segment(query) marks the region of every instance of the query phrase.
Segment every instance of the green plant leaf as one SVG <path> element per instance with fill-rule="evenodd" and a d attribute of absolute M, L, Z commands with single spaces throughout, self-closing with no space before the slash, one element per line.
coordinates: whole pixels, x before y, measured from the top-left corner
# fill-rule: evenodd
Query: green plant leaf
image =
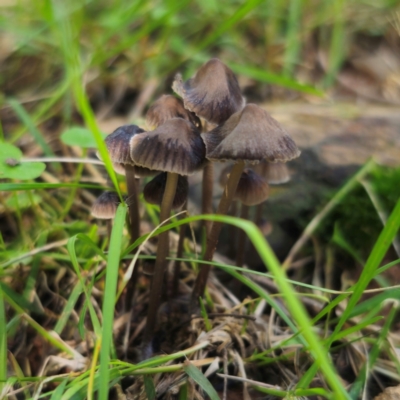
<path fill-rule="evenodd" d="M 156 399 L 156 390 L 152 378 L 146 375 L 143 376 L 145 389 L 146 395 L 148 400 L 152 400 Z"/>
<path fill-rule="evenodd" d="M 16 147 L 10 144 L 6 143 L 2 143 L 0 150 L 0 179 L 6 178 L 10 179 L 27 180 L 34 179 L 41 175 L 45 168 L 45 164 L 40 162 L 26 162 L 20 163 L 22 152 Z"/>
<path fill-rule="evenodd" d="M 203 390 L 207 393 L 211 400 L 218 400 L 220 399 L 217 393 L 214 388 L 209 381 L 198 368 L 193 365 L 190 361 L 186 361 L 188 362 L 185 362 L 184 370 L 188 376 L 194 380 Z"/>
<path fill-rule="evenodd" d="M 96 141 L 91 131 L 85 128 L 75 126 L 77 127 L 72 127 L 68 129 L 61 134 L 61 140 L 66 144 L 70 146 L 78 146 L 84 148 L 97 148 Z M 106 136 L 106 134 L 102 133 L 104 139 Z"/>

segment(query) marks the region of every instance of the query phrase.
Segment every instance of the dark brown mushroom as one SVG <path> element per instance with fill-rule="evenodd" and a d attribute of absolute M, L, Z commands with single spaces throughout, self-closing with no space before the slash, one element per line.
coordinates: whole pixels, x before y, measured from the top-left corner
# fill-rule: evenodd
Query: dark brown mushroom
<path fill-rule="evenodd" d="M 152 105 L 147 112 L 146 117 L 146 123 L 150 129 L 154 129 L 163 124 L 168 120 L 175 118 L 179 118 L 184 119 L 190 122 L 194 125 L 199 128 L 201 124 L 199 118 L 195 114 L 184 108 L 183 102 L 179 99 L 172 95 L 163 95 L 157 100 Z"/>
<path fill-rule="evenodd" d="M 202 167 L 205 159 L 205 148 L 199 132 L 195 126 L 186 120 L 178 118 L 172 118 L 153 131 L 134 136 L 130 142 L 131 156 L 135 164 L 152 169 L 167 172 L 167 179 L 160 209 L 160 224 L 169 218 L 176 190 L 179 175 L 190 175 Z M 168 230 L 159 235 L 159 239 L 155 267 L 151 285 L 151 293 L 144 336 L 144 347 L 148 346 L 154 335 L 157 313 L 161 298 L 165 267 L 165 261 L 168 254 Z"/>
<path fill-rule="evenodd" d="M 106 137 L 105 142 L 112 161 L 115 165 L 119 164 L 124 166 L 128 191 L 130 226 L 131 242 L 134 242 L 140 235 L 140 227 L 139 208 L 138 193 L 136 181 L 136 171 L 134 163 L 130 155 L 130 141 L 133 137 L 143 135 L 144 130 L 135 125 L 125 125 L 118 128 L 112 133 Z"/>
<path fill-rule="evenodd" d="M 212 123 L 219 124 L 227 120 L 230 116 L 243 108 L 245 101 L 241 93 L 239 85 L 237 80 L 231 69 L 230 69 L 218 59 L 216 58 L 210 60 L 202 66 L 192 78 L 184 83 L 180 74 L 176 76 L 172 86 L 173 89 L 183 100 L 185 108 L 193 112 L 198 116 Z"/>
<path fill-rule="evenodd" d="M 149 182 L 145 186 L 143 190 L 144 199 L 151 204 L 161 205 L 162 200 L 165 190 L 167 178 L 167 173 L 161 173 L 156 176 Z M 188 190 L 188 177 L 179 175 L 175 194 L 172 205 L 172 209 L 179 209 L 185 204 L 187 200 Z"/>
<path fill-rule="evenodd" d="M 232 160 L 236 162 L 232 169 L 226 186 L 218 207 L 217 214 L 226 214 L 233 199 L 241 175 L 247 162 L 256 164 L 263 160 L 274 161 L 287 161 L 299 156 L 300 152 L 295 143 L 283 128 L 264 110 L 254 104 L 248 104 L 240 111 L 232 115 L 228 120 L 217 127 L 210 132 L 201 134 L 207 149 L 206 159 L 218 161 Z M 204 261 L 211 261 L 217 244 L 222 225 L 220 222 L 213 222 L 208 238 L 206 250 L 204 256 Z M 210 264 L 203 264 L 199 273 L 192 292 L 192 305 L 204 292 L 210 268 Z"/>
<path fill-rule="evenodd" d="M 300 152 L 293 140 L 277 121 L 270 116 L 265 110 L 254 104 L 247 104 L 243 110 L 233 115 L 224 123 L 207 133 L 201 134 L 206 146 L 208 159 L 221 161 L 226 160 L 235 160 L 240 159 L 250 163 L 257 163 L 263 160 L 273 162 L 277 161 L 284 162 L 288 161 L 299 156 Z"/>

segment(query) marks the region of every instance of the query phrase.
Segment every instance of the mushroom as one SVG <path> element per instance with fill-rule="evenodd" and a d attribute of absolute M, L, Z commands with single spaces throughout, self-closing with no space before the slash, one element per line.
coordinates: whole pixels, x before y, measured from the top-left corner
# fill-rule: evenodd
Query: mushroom
<path fill-rule="evenodd" d="M 271 185 L 275 185 L 287 183 L 290 179 L 290 174 L 286 163 L 280 162 L 276 162 L 272 163 L 267 161 L 264 161 L 260 163 L 258 171 L 268 182 Z M 259 203 L 256 208 L 256 211 L 254 217 L 254 222 L 260 227 L 262 222 L 263 208 L 263 203 Z"/>
<path fill-rule="evenodd" d="M 147 112 L 146 117 L 146 123 L 149 129 L 154 129 L 166 122 L 168 120 L 174 118 L 181 118 L 186 120 L 190 122 L 194 125 L 199 128 L 201 124 L 199 118 L 193 113 L 184 108 L 184 106 L 181 100 L 172 95 L 164 95 L 154 102 Z"/>
<path fill-rule="evenodd" d="M 173 83 L 172 88 L 183 100 L 185 108 L 193 112 L 198 116 L 206 120 L 215 124 L 220 124 L 224 122 L 233 114 L 240 110 L 244 107 L 245 101 L 241 93 L 237 79 L 231 69 L 230 69 L 217 58 L 213 58 L 204 64 L 190 80 L 183 82 L 181 74 L 177 74 Z"/>
<path fill-rule="evenodd" d="M 117 208 L 120 202 L 119 197 L 116 192 L 105 191 L 96 199 L 92 206 L 91 211 L 92 216 L 99 219 L 113 219 L 115 216 Z"/>
<path fill-rule="evenodd" d="M 269 186 L 267 181 L 253 170 L 249 168 L 245 168 L 239 180 L 234 199 L 241 201 L 241 211 L 240 218 L 247 220 L 249 216 L 249 212 L 250 206 L 258 205 L 268 199 L 269 193 Z M 240 229 L 238 237 L 236 259 L 236 265 L 240 267 L 243 265 L 247 239 L 244 231 Z"/>
<path fill-rule="evenodd" d="M 140 235 L 140 225 L 139 208 L 137 184 L 135 180 L 136 174 L 136 169 L 131 157 L 129 143 L 132 138 L 145 132 L 144 130 L 135 125 L 125 125 L 118 128 L 112 133 L 106 137 L 105 142 L 112 161 L 117 168 L 124 167 L 125 172 L 128 194 L 129 210 L 130 224 L 131 242 L 134 242 Z"/>
<path fill-rule="evenodd" d="M 111 221 L 115 216 L 117 208 L 120 203 L 120 199 L 117 193 L 109 191 L 105 191 L 96 199 L 92 206 L 91 211 L 91 215 L 99 219 L 107 219 L 107 229 L 108 237 L 110 240 L 111 234 L 111 229 L 112 225 Z"/>
<path fill-rule="evenodd" d="M 165 190 L 166 183 L 167 179 L 167 173 L 163 172 L 163 173 L 157 175 L 149 182 L 145 186 L 143 190 L 144 199 L 151 204 L 161 205 L 162 200 Z M 172 205 L 172 209 L 179 209 L 186 203 L 188 192 L 188 177 L 179 175 L 175 194 Z"/>
<path fill-rule="evenodd" d="M 202 124 L 204 126 L 223 123 L 233 114 L 240 110 L 244 107 L 245 101 L 241 93 L 237 79 L 231 69 L 229 68 L 217 58 L 213 58 L 204 64 L 190 80 L 183 82 L 181 74 L 177 74 L 173 83 L 172 87 L 175 92 L 182 97 L 185 107 L 200 117 L 205 119 L 209 124 Z M 202 214 L 212 213 L 213 179 L 213 166 L 211 162 L 207 162 L 204 166 L 202 185 Z M 211 226 L 211 221 L 203 221 L 208 233 Z"/>
<path fill-rule="evenodd" d="M 152 131 L 133 136 L 130 142 L 130 154 L 135 164 L 152 169 L 167 172 L 167 179 L 160 211 L 160 224 L 169 218 L 176 189 L 179 175 L 191 175 L 202 167 L 205 159 L 205 148 L 199 132 L 193 124 L 186 120 L 179 118 L 172 118 Z M 151 286 L 151 293 L 144 336 L 145 340 L 145 346 L 149 344 L 153 337 L 155 328 L 157 311 L 160 303 L 164 278 L 165 260 L 168 254 L 168 231 L 159 234 L 159 239 L 154 273 Z"/>
<path fill-rule="evenodd" d="M 232 169 L 226 186 L 218 207 L 217 214 L 226 214 L 231 203 L 246 162 L 257 164 L 263 160 L 285 162 L 299 156 L 300 152 L 295 143 L 283 128 L 264 110 L 254 104 L 248 104 L 240 111 L 232 115 L 227 121 L 206 134 L 201 134 L 206 146 L 206 159 L 218 161 L 231 160 L 236 162 Z M 204 257 L 204 261 L 212 261 L 222 224 L 218 222 L 213 222 L 210 233 L 207 237 L 207 244 Z M 201 266 L 202 267 L 196 280 L 192 294 L 192 299 L 194 303 L 203 294 L 207 280 L 210 267 L 209 263 Z"/>

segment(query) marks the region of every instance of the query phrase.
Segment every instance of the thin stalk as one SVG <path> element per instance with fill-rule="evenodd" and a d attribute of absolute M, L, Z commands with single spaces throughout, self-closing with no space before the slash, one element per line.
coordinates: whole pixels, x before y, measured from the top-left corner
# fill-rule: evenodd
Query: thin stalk
<path fill-rule="evenodd" d="M 173 274 L 172 290 L 170 298 L 171 298 L 175 297 L 178 293 L 179 289 L 179 279 L 181 263 L 180 259 L 182 258 L 183 253 L 184 243 L 186 228 L 186 224 L 180 226 L 179 233 L 179 238 L 178 242 L 176 258 L 177 258 L 174 263 Z M 187 208 L 187 203 L 185 203 L 184 208 Z M 181 217 L 185 215 L 183 213 Z"/>
<path fill-rule="evenodd" d="M 144 332 L 143 348 L 144 352 L 148 352 L 146 348 L 151 342 L 153 338 L 157 320 L 157 313 L 161 300 L 166 258 L 169 250 L 169 232 L 165 231 L 159 235 L 158 245 L 154 273 L 152 279 L 146 325 Z M 172 205 L 176 190 L 178 178 L 178 174 L 168 172 L 166 185 L 161 205 L 160 214 L 160 223 L 163 223 L 170 215 Z"/>
<path fill-rule="evenodd" d="M 262 219 L 263 215 L 263 210 L 265 202 L 262 202 L 256 206 L 255 214 L 254 218 L 254 222 L 257 226 L 261 224 Z M 262 177 L 266 178 L 268 166 L 268 163 L 265 161 L 260 164 L 257 165 L 258 168 L 256 170 Z"/>
<path fill-rule="evenodd" d="M 212 202 L 213 192 L 213 182 L 214 172 L 213 163 L 209 161 L 206 164 L 203 169 L 202 193 L 202 214 L 212 214 L 213 212 Z M 204 220 L 202 225 L 205 227 L 207 235 L 209 234 L 212 225 L 212 221 L 208 221 Z"/>
<path fill-rule="evenodd" d="M 240 267 L 243 265 L 244 261 L 244 257 L 246 248 L 247 240 L 247 236 L 244 230 L 240 229 L 238 236 L 237 247 L 236 262 L 236 266 Z M 241 207 L 241 211 L 240 218 L 246 220 L 248 220 L 249 212 L 250 207 L 242 203 Z"/>
<path fill-rule="evenodd" d="M 229 178 L 217 209 L 216 214 L 226 215 L 232 202 L 240 177 L 244 169 L 245 165 L 244 161 L 240 161 L 234 165 L 229 176 Z M 199 297 L 203 296 L 211 266 L 208 264 L 203 264 L 194 285 L 192 296 L 191 307 L 195 309 Z M 211 228 L 210 233 L 207 237 L 206 251 L 203 259 L 206 261 L 212 261 L 215 250 L 217 245 L 220 232 L 222 227 L 222 223 L 214 221 Z"/>
<path fill-rule="evenodd" d="M 228 235 L 228 243 L 232 243 L 232 244 L 236 243 L 237 238 L 238 230 L 235 226 L 229 226 Z M 238 206 L 238 201 L 233 201 L 231 205 L 229 215 L 231 215 L 235 217 L 237 216 Z M 230 246 L 228 252 L 228 256 L 232 259 L 234 259 L 236 255 L 236 249 L 234 245 Z"/>
<path fill-rule="evenodd" d="M 129 206 L 130 231 L 131 237 L 131 243 L 138 239 L 140 235 L 140 222 L 139 209 L 138 190 L 136 182 L 135 173 L 135 166 L 127 164 L 125 166 L 128 197 L 127 202 Z"/>

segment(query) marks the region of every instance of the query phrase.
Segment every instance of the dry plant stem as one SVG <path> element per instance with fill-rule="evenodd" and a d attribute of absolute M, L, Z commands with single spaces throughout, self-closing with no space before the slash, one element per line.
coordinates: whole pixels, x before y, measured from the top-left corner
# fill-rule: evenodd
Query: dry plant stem
<path fill-rule="evenodd" d="M 209 161 L 206 164 L 203 169 L 202 193 L 202 214 L 212 214 L 213 212 L 212 202 L 213 192 L 213 182 L 214 172 L 213 163 Z M 212 221 L 203 221 L 205 225 L 203 225 L 206 229 L 206 233 L 209 234 L 212 225 Z"/>
<path fill-rule="evenodd" d="M 236 262 L 236 266 L 242 267 L 241 266 L 243 265 L 247 242 L 247 237 L 245 232 L 241 229 L 240 230 L 238 236 L 237 247 Z M 249 213 L 249 209 L 250 207 L 243 204 L 241 206 L 241 211 L 240 218 L 246 220 L 248 219 Z"/>
<path fill-rule="evenodd" d="M 143 337 L 143 344 L 145 348 L 152 341 L 156 325 L 157 313 L 161 300 L 165 269 L 165 264 L 169 249 L 169 232 L 167 231 L 159 235 L 158 245 L 153 277 L 152 279 L 146 325 Z M 178 178 L 178 174 L 168 172 L 166 185 L 161 205 L 160 216 L 160 223 L 164 222 L 170 215 L 172 205 L 176 190 Z"/>
<path fill-rule="evenodd" d="M 244 161 L 240 161 L 234 165 L 229 176 L 229 178 L 220 201 L 216 214 L 221 215 L 226 215 L 232 202 L 240 178 L 245 166 Z M 191 308 L 197 307 L 198 298 L 203 295 L 211 266 L 212 265 L 202 265 L 194 286 L 192 294 Z M 217 245 L 220 232 L 222 227 L 222 223 L 214 221 L 211 228 L 210 233 L 207 237 L 206 249 L 204 257 L 204 261 L 212 261 L 215 250 Z"/>

